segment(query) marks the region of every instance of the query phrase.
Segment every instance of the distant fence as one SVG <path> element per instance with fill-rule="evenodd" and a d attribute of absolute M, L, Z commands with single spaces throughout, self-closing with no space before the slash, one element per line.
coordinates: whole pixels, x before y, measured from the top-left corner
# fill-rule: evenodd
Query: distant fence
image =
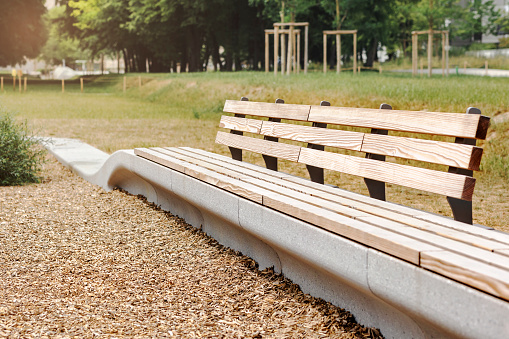
<path fill-rule="evenodd" d="M 466 56 L 471 56 L 479 58 L 488 58 L 505 57 L 509 57 L 509 48 L 504 48 L 506 49 L 483 50 L 477 51 L 470 51 L 466 52 Z"/>

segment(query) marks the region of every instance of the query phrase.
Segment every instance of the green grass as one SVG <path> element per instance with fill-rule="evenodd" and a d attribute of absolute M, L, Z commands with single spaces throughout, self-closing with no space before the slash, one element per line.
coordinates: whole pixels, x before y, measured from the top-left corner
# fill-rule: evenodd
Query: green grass
<path fill-rule="evenodd" d="M 31 129 L 45 136 L 78 138 L 107 152 L 137 147 L 162 146 L 190 146 L 226 154 L 228 149 L 214 143 L 215 136 L 224 101 L 228 99 L 239 100 L 243 95 L 254 101 L 274 102 L 277 97 L 288 103 L 303 104 L 319 104 L 321 100 L 330 101 L 332 105 L 377 108 L 382 103 L 391 104 L 394 109 L 400 109 L 464 113 L 469 106 L 481 108 L 483 114 L 491 117 L 509 111 L 508 89 L 509 79 L 466 76 L 412 78 L 410 74 L 365 72 L 355 76 L 351 73 L 336 74 L 331 72 L 326 75 L 315 73 L 276 77 L 271 73 L 240 72 L 235 73 L 167 74 L 128 74 L 127 79 L 127 92 L 123 93 L 123 76 L 109 75 L 85 82 L 85 91 L 81 94 L 79 84 L 67 84 L 65 93 L 61 92 L 61 84 L 29 84 L 27 93 L 14 92 L 8 87 L 0 96 L 0 104 L 31 123 Z M 476 174 L 478 180 L 475 197 L 477 222 L 491 226 L 504 227 L 509 224 L 509 203 L 505 197 L 509 189 L 509 122 L 492 126 L 486 142 L 481 143 L 485 148 L 481 172 Z M 443 205 L 444 197 L 419 196 L 400 188 L 389 187 L 390 200 L 450 215 L 449 207 Z M 366 192 L 361 181 L 347 176 L 328 173 L 328 182 L 337 183 L 355 191 Z M 283 170 L 306 176 L 305 167 L 292 164 L 282 164 Z M 247 157 L 252 161 L 260 163 L 259 157 Z M 139 76 L 143 84 L 139 88 Z"/>

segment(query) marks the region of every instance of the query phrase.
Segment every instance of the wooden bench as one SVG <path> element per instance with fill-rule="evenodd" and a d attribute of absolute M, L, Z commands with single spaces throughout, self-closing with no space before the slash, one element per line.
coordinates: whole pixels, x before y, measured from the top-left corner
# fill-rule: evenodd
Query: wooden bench
<path fill-rule="evenodd" d="M 282 100 L 272 103 L 251 102 L 244 98 L 240 101 L 226 100 L 224 112 L 232 114 L 221 116 L 220 126 L 231 132 L 218 131 L 216 142 L 229 147 L 233 159 L 213 153 L 191 148 L 140 148 L 133 151 L 139 156 L 234 194 L 257 204 L 261 207 L 272 209 L 414 265 L 422 269 L 441 275 L 504 301 L 509 301 L 509 235 L 504 233 L 472 225 L 472 199 L 475 183 L 473 172 L 479 170 L 483 149 L 476 146 L 476 139 L 485 139 L 490 119 L 481 115 L 477 108 L 468 108 L 467 114 L 402 111 L 391 110 L 389 105 L 384 104 L 378 109 L 332 107 L 325 101 L 318 106 L 284 104 Z M 385 183 L 404 186 L 446 196 L 456 220 L 427 212 L 385 201 Z M 324 169 L 365 177 L 369 197 L 324 184 Z M 311 180 L 277 171 L 279 158 L 307 165 Z M 242 150 L 263 154 L 266 168 L 242 161 Z M 439 171 L 432 166 L 414 166 L 386 161 L 387 156 L 411 160 L 413 164 L 429 163 L 448 166 L 448 171 Z M 338 153 L 335 148 L 365 153 L 362 157 Z M 445 136 L 455 142 L 431 140 L 420 135 Z M 364 128 L 364 132 L 340 129 L 335 126 Z"/>

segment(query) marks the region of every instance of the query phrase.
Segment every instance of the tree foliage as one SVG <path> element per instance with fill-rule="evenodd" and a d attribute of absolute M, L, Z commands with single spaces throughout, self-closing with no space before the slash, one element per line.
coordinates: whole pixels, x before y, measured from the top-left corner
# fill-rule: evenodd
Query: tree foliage
<path fill-rule="evenodd" d="M 163 72 L 176 69 L 178 65 L 191 71 L 202 71 L 211 62 L 215 69 L 228 71 L 263 67 L 264 29 L 271 28 L 273 23 L 283 21 L 309 22 L 309 60 L 322 61 L 322 30 L 339 29 L 358 30 L 358 57 L 364 56 L 366 66 L 372 66 L 377 59 L 377 52 L 383 45 L 391 54 L 398 50 L 408 53 L 412 30 L 449 30 L 452 38 L 460 38 L 466 41 L 476 41 L 484 33 L 492 33 L 506 24 L 495 21 L 499 16 L 492 0 L 277 0 L 58 0 L 62 8 L 51 11 L 48 18 L 53 24 L 49 30 L 50 41 L 42 53 L 46 59 L 57 60 L 63 54 L 72 54 L 76 49 L 76 41 L 80 41 L 80 48 L 89 52 L 92 58 L 105 53 L 122 53 L 126 64 L 126 71 L 145 72 L 148 64 L 150 71 Z M 34 56 L 43 38 L 31 43 L 17 44 L 28 50 L 14 55 Z M 342 51 L 346 62 L 353 56 L 352 40 L 346 37 L 342 41 Z M 40 5 L 43 0 L 2 0 L 0 10 L 5 3 L 21 4 L 36 3 Z M 334 39 L 329 39 L 331 59 L 335 59 Z M 14 60 L 5 57 L 0 53 L 0 60 Z M 5 22 L 0 20 L 0 27 Z M 41 35 L 42 29 L 36 32 Z"/>
<path fill-rule="evenodd" d="M 37 57 L 41 48 L 44 44 L 46 37 L 45 27 L 42 16 L 46 11 L 44 4 L 44 0 L 0 0 L 0 66 L 5 66 L 23 62 L 24 57 L 31 58 Z"/>

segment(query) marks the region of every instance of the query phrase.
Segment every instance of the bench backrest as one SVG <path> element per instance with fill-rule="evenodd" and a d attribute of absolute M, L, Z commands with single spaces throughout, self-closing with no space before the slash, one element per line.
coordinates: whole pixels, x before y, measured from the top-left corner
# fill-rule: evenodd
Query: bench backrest
<path fill-rule="evenodd" d="M 385 182 L 413 188 L 448 196 L 456 220 L 472 223 L 471 202 L 475 184 L 472 171 L 479 170 L 483 150 L 475 145 L 477 139 L 485 139 L 490 119 L 481 115 L 477 108 L 469 108 L 466 114 L 391 110 L 390 106 L 385 104 L 379 109 L 332 107 L 325 101 L 320 106 L 284 104 L 281 99 L 276 103 L 249 102 L 244 98 L 240 101 L 227 100 L 223 110 L 236 116 L 222 116 L 220 127 L 231 129 L 230 133 L 218 132 L 216 142 L 230 147 L 233 159 L 242 160 L 242 149 L 263 154 L 267 167 L 277 171 L 277 157 L 307 165 L 312 180 L 323 183 L 323 168 L 364 177 L 371 196 L 385 201 Z M 385 162 L 385 156 L 389 156 L 450 166 L 447 172 L 389 162 Z M 415 138 L 415 134 L 441 135 L 455 138 L 455 143 Z M 367 153 L 364 158 L 356 156 L 324 151 L 325 146 Z M 372 129 L 369 133 L 327 128 L 328 125 L 360 127 Z M 279 138 L 307 143 L 306 146 L 277 142 Z M 388 135 L 388 131 L 412 133 L 411 137 Z M 264 139 L 243 136 L 243 132 L 263 135 Z M 299 124 L 294 121 L 312 122 L 312 126 Z M 268 121 L 249 118 L 245 116 L 269 118 Z"/>

